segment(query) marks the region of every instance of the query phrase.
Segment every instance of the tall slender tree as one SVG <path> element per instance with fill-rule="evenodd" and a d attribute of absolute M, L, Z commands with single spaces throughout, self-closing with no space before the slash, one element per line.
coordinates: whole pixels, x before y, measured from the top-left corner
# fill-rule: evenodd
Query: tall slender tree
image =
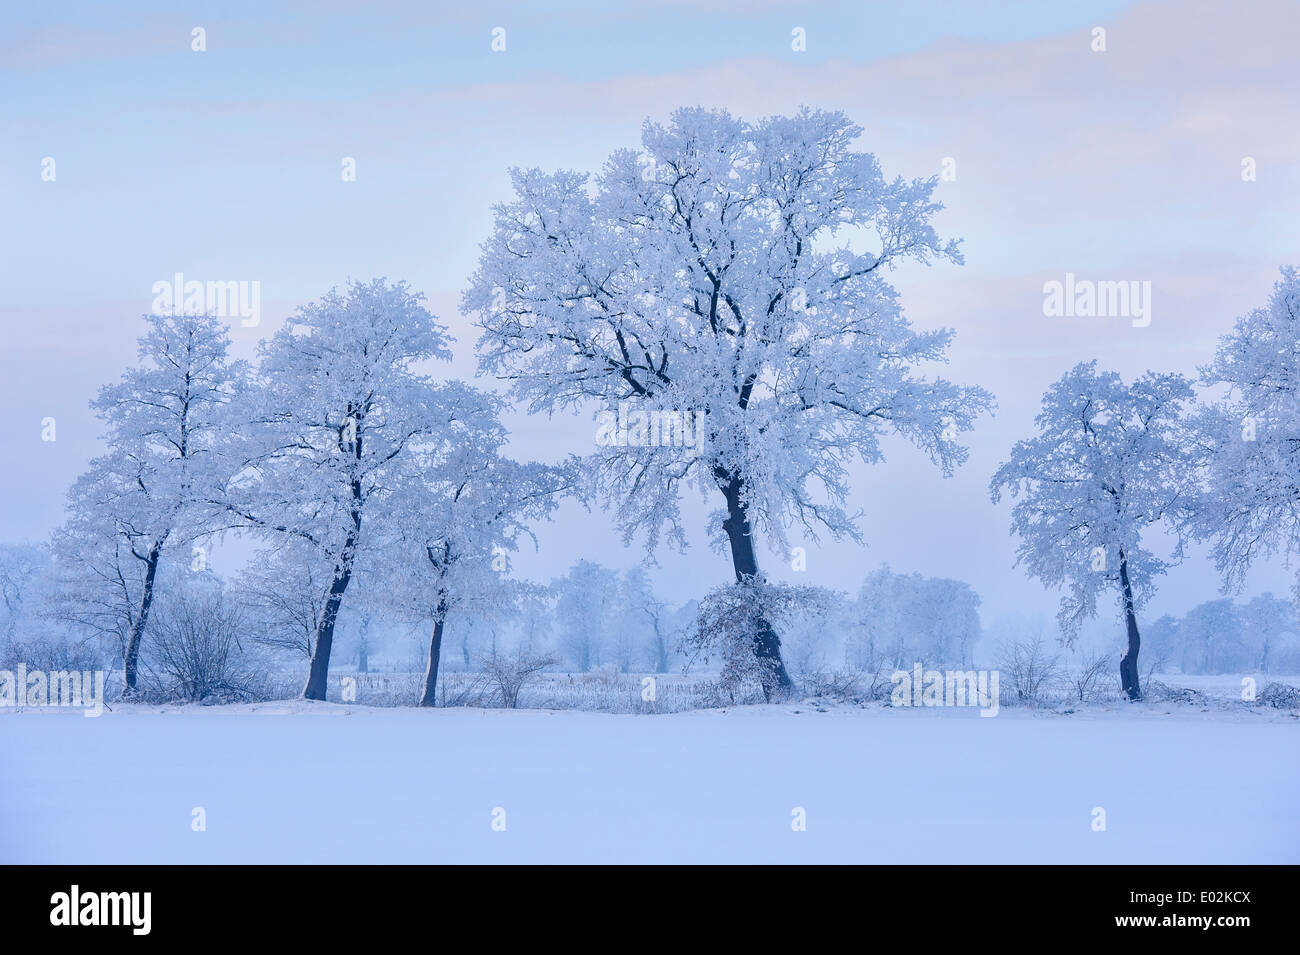
<path fill-rule="evenodd" d="M 139 344 L 140 366 L 127 371 L 120 382 L 103 388 L 91 406 L 106 425 L 106 454 L 96 458 L 70 491 L 68 520 L 54 535 L 54 548 L 68 595 L 61 612 L 96 633 L 114 636 L 120 645 L 125 696 L 137 690 L 138 662 L 166 555 L 175 553 L 186 566 L 195 560 L 189 547 L 218 528 L 220 519 L 209 503 L 215 490 L 224 483 L 223 451 L 233 435 L 229 409 L 233 396 L 241 390 L 248 371 L 242 362 L 230 361 L 227 329 L 217 318 L 202 314 L 145 315 L 149 327 Z"/>
<path fill-rule="evenodd" d="M 575 475 L 571 463 L 558 466 L 516 462 L 501 454 L 508 435 L 499 418 L 503 406 L 499 399 L 459 382 L 448 382 L 439 388 L 440 425 L 414 448 L 414 464 L 394 501 L 395 543 L 382 558 L 381 569 L 409 614 L 431 625 L 427 664 L 419 705 L 435 706 L 443 638 L 448 621 L 456 614 L 474 610 L 480 618 L 498 617 L 522 595 L 509 576 L 509 556 L 523 539 L 533 539 L 530 522 L 550 516 L 562 495 L 574 489 Z"/>
<path fill-rule="evenodd" d="M 1128 386 L 1114 372 L 1098 372 L 1095 362 L 1080 363 L 1055 383 L 1043 397 L 1036 436 L 1016 443 L 1007 462 L 996 471 L 989 486 L 995 504 L 1006 491 L 1013 499 L 1011 531 L 1020 538 L 1016 562 L 1048 586 L 1066 588 L 1058 617 L 1066 642 L 1072 642 L 1084 620 L 1095 615 L 1098 595 L 1115 587 L 1127 632 L 1127 650 L 1120 663 L 1121 687 L 1132 701 L 1142 698 L 1137 663 L 1140 645 L 1137 613 L 1154 590 L 1155 580 L 1181 554 L 1181 539 L 1167 562 L 1142 542 L 1145 531 L 1162 524 L 1174 532 L 1194 453 L 1183 431 L 1181 413 L 1194 396 L 1190 382 L 1180 375 L 1147 373 Z"/>

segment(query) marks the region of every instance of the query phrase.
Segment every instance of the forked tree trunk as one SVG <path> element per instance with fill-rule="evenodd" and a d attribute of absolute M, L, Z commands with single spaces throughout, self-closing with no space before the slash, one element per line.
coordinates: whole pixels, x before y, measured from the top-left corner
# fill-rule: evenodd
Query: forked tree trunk
<path fill-rule="evenodd" d="M 152 606 L 156 578 L 163 542 L 156 541 L 145 560 L 146 568 L 139 611 L 131 628 L 123 656 L 123 696 L 133 696 L 137 688 L 138 678 L 138 663 L 143 637 Z"/>
<path fill-rule="evenodd" d="M 441 646 L 443 637 L 447 608 L 445 600 L 440 600 L 435 612 L 435 620 L 430 641 L 428 660 L 421 699 L 418 704 L 423 707 L 432 707 L 436 705 L 435 698 L 440 659 Z"/>
<path fill-rule="evenodd" d="M 755 581 L 759 572 L 751 525 L 742 502 L 743 483 L 735 476 L 725 475 L 720 483 L 727 504 L 728 516 L 723 525 L 728 537 L 737 582 L 742 584 Z M 779 637 L 770 623 L 764 619 L 759 622 L 755 640 L 755 654 L 764 670 L 763 690 L 765 699 L 770 702 L 784 698 L 793 692 L 794 684 L 781 657 Z"/>
<path fill-rule="evenodd" d="M 1121 549 L 1120 556 L 1120 575 L 1127 633 L 1127 650 L 1120 663 L 1121 688 L 1132 702 L 1142 699 L 1137 662 L 1140 648 L 1140 637 L 1135 614 L 1134 604 L 1126 557 Z"/>

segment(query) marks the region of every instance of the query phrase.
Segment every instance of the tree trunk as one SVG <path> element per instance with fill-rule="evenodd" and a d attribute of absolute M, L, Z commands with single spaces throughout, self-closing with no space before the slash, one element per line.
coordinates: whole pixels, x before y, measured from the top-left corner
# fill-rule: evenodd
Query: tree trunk
<path fill-rule="evenodd" d="M 1140 640 L 1126 558 L 1122 550 L 1119 554 L 1120 560 L 1120 574 L 1127 633 L 1127 650 L 1120 663 L 1121 687 L 1131 701 L 1142 699 L 1137 662 L 1140 646 Z"/>
<path fill-rule="evenodd" d="M 742 584 L 755 581 L 759 572 L 751 525 L 742 502 L 743 485 L 740 479 L 730 475 L 720 474 L 720 486 L 727 503 L 728 516 L 723 525 L 728 537 L 737 582 Z M 755 654 L 768 675 L 764 680 L 763 689 L 765 699 L 769 702 L 788 696 L 795 689 L 781 656 L 779 638 L 769 621 L 761 620 L 755 635 Z"/>
<path fill-rule="evenodd" d="M 350 515 L 352 527 L 346 538 L 339 558 L 334 569 L 334 575 L 329 594 L 316 630 L 316 645 L 312 654 L 308 678 L 302 698 L 323 701 L 327 698 L 328 671 L 335 625 L 343 597 L 350 581 L 362 524 L 361 497 L 361 485 L 355 478 L 351 483 L 353 508 Z M 356 456 L 360 458 L 360 439 L 356 439 Z"/>
<path fill-rule="evenodd" d="M 440 600 L 436 612 L 435 621 L 430 642 L 428 661 L 424 682 L 423 690 L 419 705 L 423 707 L 435 707 L 435 696 L 439 667 L 441 646 L 443 635 L 447 608 L 445 601 Z"/>
<path fill-rule="evenodd" d="M 159 540 L 152 547 L 146 559 L 146 570 L 141 599 L 140 608 L 130 632 L 123 659 L 123 696 L 133 696 L 137 688 L 138 676 L 138 660 L 144 634 L 153 601 L 156 575 L 163 543 Z"/>
<path fill-rule="evenodd" d="M 343 596 L 350 580 L 351 569 L 349 560 L 348 565 L 338 568 L 316 632 L 316 644 L 311 660 L 308 679 L 303 692 L 303 698 L 323 701 L 327 698 L 328 672 L 335 624 Z"/>

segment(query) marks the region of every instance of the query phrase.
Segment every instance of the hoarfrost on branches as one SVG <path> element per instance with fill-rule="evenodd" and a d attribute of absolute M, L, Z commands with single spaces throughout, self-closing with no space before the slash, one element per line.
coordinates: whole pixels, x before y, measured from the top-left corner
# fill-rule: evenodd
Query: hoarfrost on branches
<path fill-rule="evenodd" d="M 643 531 L 650 548 L 663 536 L 684 545 L 678 499 L 685 484 L 722 497 L 726 508 L 712 519 L 716 542 L 729 546 L 738 583 L 759 575 L 755 533 L 784 550 L 788 526 L 857 540 L 856 516 L 846 511 L 850 462 L 880 463 L 884 434 L 902 434 L 947 473 L 967 457 L 957 440 L 993 402 L 986 391 L 920 375 L 920 366 L 944 361 L 952 330 L 919 331 L 911 326 L 885 274 L 903 260 L 961 262 L 957 241 L 940 239 L 929 220 L 942 207 L 932 198 L 937 179 L 885 181 L 874 156 L 851 148 L 861 130 L 840 113 L 809 110 L 748 123 L 719 110 L 678 109 L 667 125 L 645 123 L 641 151 L 617 150 L 596 178 L 570 171 L 513 170 L 515 200 L 497 207 L 495 225 L 463 303 L 481 319 L 480 358 L 482 369 L 508 381 L 533 412 L 597 406 L 607 414 L 625 402 L 641 411 L 694 416 L 696 436 L 691 448 L 628 441 L 602 442 L 587 461 L 597 491 L 612 504 L 626 540 Z M 775 692 L 791 688 L 773 629 L 764 626 L 757 651 L 773 663 Z M 868 235 L 870 248 L 854 249 Z"/>

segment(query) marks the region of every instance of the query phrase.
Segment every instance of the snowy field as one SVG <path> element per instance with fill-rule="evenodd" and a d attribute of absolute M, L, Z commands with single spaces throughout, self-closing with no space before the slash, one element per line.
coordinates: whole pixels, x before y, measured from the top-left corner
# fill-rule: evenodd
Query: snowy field
<path fill-rule="evenodd" d="M 971 710 L 891 710 L 884 707 L 758 706 L 651 716 L 526 710 L 375 708 L 298 702 L 247 706 L 163 708 L 118 706 L 96 719 L 55 709 L 0 713 L 0 863 L 438 863 L 443 862 L 1300 863 L 1300 719 L 1265 707 L 1227 711 L 1169 704 L 1097 707 L 1075 713 L 1007 708 L 990 720 Z M 791 828 L 796 807 L 806 811 L 806 832 Z M 1106 831 L 1092 829 L 1097 806 L 1106 811 Z M 204 813 L 206 830 L 191 827 L 197 808 Z M 505 831 L 492 828 L 497 809 L 504 810 Z"/>

